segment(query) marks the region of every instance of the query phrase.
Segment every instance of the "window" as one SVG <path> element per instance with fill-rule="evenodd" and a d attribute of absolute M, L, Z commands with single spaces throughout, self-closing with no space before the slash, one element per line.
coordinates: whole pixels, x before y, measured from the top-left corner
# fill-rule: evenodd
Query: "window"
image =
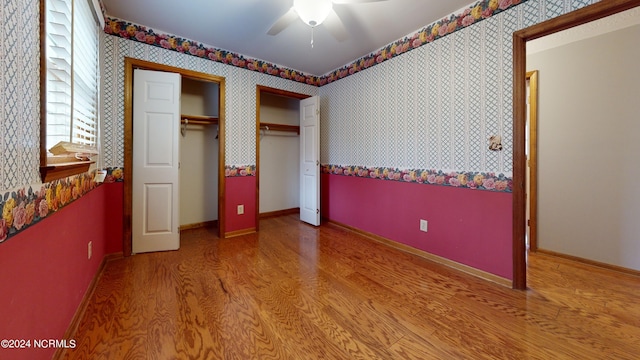
<path fill-rule="evenodd" d="M 40 10 L 44 17 L 41 38 L 44 43 L 41 46 L 41 66 L 47 67 L 41 71 L 43 90 L 42 122 L 43 132 L 41 142 L 41 168 L 50 163 L 48 150 L 61 141 L 97 147 L 98 137 L 99 97 L 99 33 L 103 24 L 102 16 L 96 0 L 43 0 L 45 8 Z"/>

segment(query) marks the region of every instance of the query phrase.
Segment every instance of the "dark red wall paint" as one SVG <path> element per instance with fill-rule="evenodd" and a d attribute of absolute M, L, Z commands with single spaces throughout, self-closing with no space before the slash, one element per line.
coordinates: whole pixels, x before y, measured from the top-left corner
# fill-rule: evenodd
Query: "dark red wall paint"
<path fill-rule="evenodd" d="M 245 176 L 243 177 L 227 177 L 225 181 L 226 191 L 226 203 L 225 207 L 226 217 L 225 232 L 230 232 L 254 228 L 256 227 L 255 219 L 256 207 L 256 176 Z M 244 215 L 237 215 L 237 205 L 244 204 Z"/>
<path fill-rule="evenodd" d="M 322 211 L 324 217 L 383 237 L 508 279 L 512 279 L 512 194 L 449 187 L 335 175 L 322 174 Z M 426 219 L 428 223 L 428 232 L 420 232 L 419 227 L 419 219 Z"/>
<path fill-rule="evenodd" d="M 105 212 L 104 216 L 105 226 L 105 234 L 106 238 L 105 251 L 106 254 L 119 253 L 123 252 L 123 206 L 124 186 L 124 182 L 117 182 L 115 183 L 103 184 L 105 200 Z"/>
<path fill-rule="evenodd" d="M 67 206 L 0 245 L 0 339 L 32 339 L 32 349 L 9 350 L 0 348 L 0 359 L 50 359 L 56 349 L 33 349 L 33 339 L 62 339 L 105 254 L 122 250 L 122 183 L 103 184 Z M 93 254 L 91 259 L 87 260 L 87 244 L 92 240 Z"/>

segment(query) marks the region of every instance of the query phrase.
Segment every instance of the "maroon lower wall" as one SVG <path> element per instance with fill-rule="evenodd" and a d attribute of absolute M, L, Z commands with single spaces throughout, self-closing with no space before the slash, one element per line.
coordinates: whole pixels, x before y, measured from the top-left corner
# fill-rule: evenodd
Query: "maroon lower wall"
<path fill-rule="evenodd" d="M 252 229 L 256 228 L 256 176 L 232 176 L 225 179 L 225 214 L 226 218 L 225 225 L 225 233 Z M 237 214 L 237 205 L 244 205 L 244 214 L 240 215 Z"/>
<path fill-rule="evenodd" d="M 105 187 L 104 197 L 105 195 L 105 234 L 106 238 L 105 251 L 106 254 L 121 253 L 123 252 L 123 211 L 124 189 L 124 182 L 116 182 L 114 183 L 105 183 L 100 187 Z"/>
<path fill-rule="evenodd" d="M 56 349 L 34 349 L 33 339 L 62 339 L 105 254 L 122 251 L 122 203 L 123 183 L 102 184 L 70 204 L 6 241 L 0 245 L 0 339 L 31 339 L 31 349 L 0 349 L 0 359 L 50 359 Z M 87 259 L 87 244 L 92 240 L 93 254 L 91 260 Z"/>
<path fill-rule="evenodd" d="M 508 279 L 512 279 L 512 194 L 508 193 L 456 188 L 451 187 L 326 174 L 322 174 L 322 215 L 328 219 L 351 226 L 447 259 Z M 420 219 L 428 220 L 428 232 L 420 232 L 419 227 Z"/>

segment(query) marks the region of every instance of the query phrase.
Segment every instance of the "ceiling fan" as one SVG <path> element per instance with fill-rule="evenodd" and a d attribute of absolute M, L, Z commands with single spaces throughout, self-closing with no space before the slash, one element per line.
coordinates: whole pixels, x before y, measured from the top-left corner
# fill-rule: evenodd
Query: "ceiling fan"
<path fill-rule="evenodd" d="M 275 36 L 299 18 L 313 29 L 317 26 L 324 23 L 324 25 L 334 38 L 341 42 L 348 38 L 348 33 L 342 21 L 333 9 L 333 4 L 353 4 L 379 2 L 388 0 L 294 0 L 293 5 L 288 12 L 279 18 L 269 30 L 267 34 Z M 313 34 L 312 36 L 312 47 L 313 45 Z"/>

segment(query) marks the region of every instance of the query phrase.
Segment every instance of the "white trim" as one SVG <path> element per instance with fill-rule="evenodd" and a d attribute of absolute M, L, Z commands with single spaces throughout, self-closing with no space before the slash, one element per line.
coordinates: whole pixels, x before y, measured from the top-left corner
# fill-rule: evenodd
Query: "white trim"
<path fill-rule="evenodd" d="M 93 10 L 95 16 L 99 24 L 101 29 L 105 29 L 105 21 L 99 1 L 100 0 L 88 0 Z"/>

